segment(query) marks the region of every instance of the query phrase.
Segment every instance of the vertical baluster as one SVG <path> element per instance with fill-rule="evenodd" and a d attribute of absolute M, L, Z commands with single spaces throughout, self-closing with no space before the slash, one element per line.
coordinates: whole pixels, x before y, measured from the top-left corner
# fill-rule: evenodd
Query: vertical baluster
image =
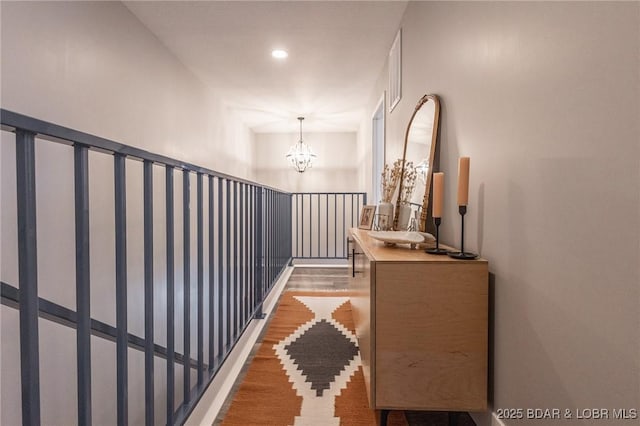
<path fill-rule="evenodd" d="M 273 246 L 274 248 L 273 239 L 273 221 L 274 217 L 273 206 L 273 191 L 269 190 L 268 193 L 268 213 L 269 217 L 268 234 L 268 273 L 265 292 L 263 296 L 264 298 L 268 292 L 268 290 L 271 286 L 273 273 Z"/>
<path fill-rule="evenodd" d="M 278 246 L 279 236 L 278 232 L 279 230 L 278 211 L 279 213 L 278 205 L 278 201 L 277 192 L 273 191 L 272 192 L 273 225 L 272 232 L 273 250 L 272 265 L 273 263 L 272 275 L 270 283 L 270 287 L 272 287 L 274 283 L 277 274 L 279 263 L 279 253 Z"/>
<path fill-rule="evenodd" d="M 351 227 L 355 226 L 354 225 L 354 194 L 352 193 L 350 194 L 351 202 L 351 221 L 350 219 Z"/>
<path fill-rule="evenodd" d="M 282 236 L 281 255 L 281 265 L 283 269 L 286 262 L 286 252 L 285 248 L 287 244 L 286 238 L 289 233 L 286 228 L 286 215 L 287 211 L 286 206 L 286 198 L 285 194 L 280 194 L 281 206 L 281 213 L 282 213 L 280 221 L 281 225 Z"/>
<path fill-rule="evenodd" d="M 274 216 L 273 211 L 273 191 L 269 190 L 268 193 L 268 210 L 267 210 L 269 219 L 268 226 L 268 267 L 268 274 L 266 284 L 265 292 L 263 296 L 264 298 L 268 291 L 271 286 L 273 273 L 273 220 Z"/>
<path fill-rule="evenodd" d="M 337 228 L 337 194 L 334 194 L 334 220 L 333 224 L 334 230 L 334 257 L 338 258 L 337 249 L 337 243 L 338 239 Z"/>
<path fill-rule="evenodd" d="M 318 256 L 316 257 L 321 257 L 320 254 L 320 235 L 322 235 L 320 228 L 320 202 L 321 198 L 319 193 L 318 196 Z"/>
<path fill-rule="evenodd" d="M 293 200 L 291 197 L 289 200 L 289 215 L 288 213 L 289 220 L 292 221 Z M 289 254 L 289 259 L 292 259 L 293 255 L 293 253 L 292 246 L 288 246 L 290 247 Z M 290 226 L 289 228 L 290 230 L 290 237 L 292 237 L 293 231 L 292 227 Z M 291 225 L 291 221 L 290 223 L 290 225 Z"/>
<path fill-rule="evenodd" d="M 274 216 L 273 211 L 273 191 L 269 189 L 268 194 L 268 206 L 267 210 L 268 218 L 268 235 L 267 239 L 268 245 L 268 254 L 267 261 L 268 273 L 265 289 L 264 298 L 268 292 L 268 290 L 271 286 L 273 273 L 273 220 Z"/>
<path fill-rule="evenodd" d="M 249 189 L 249 193 L 248 195 L 250 203 L 250 207 L 248 211 L 248 224 L 250 232 L 249 237 L 249 244 L 248 248 L 249 252 L 249 262 L 248 266 L 249 276 L 249 287 L 248 294 L 250 311 L 249 309 L 249 318 L 250 320 L 254 310 L 253 295 L 253 291 L 255 284 L 255 276 L 254 272 L 255 254 L 254 248 L 255 244 L 255 223 L 254 219 L 255 205 L 254 192 L 255 194 L 255 188 L 252 184 Z"/>
<path fill-rule="evenodd" d="M 89 196 L 88 147 L 76 144 L 74 148 L 75 220 L 76 268 L 76 300 L 77 322 L 77 384 L 78 424 L 91 425 L 91 329 L 90 306 L 90 271 Z"/>
<path fill-rule="evenodd" d="M 269 191 L 269 218 L 271 219 L 269 222 L 269 286 L 270 289 L 273 284 L 273 278 L 275 266 L 274 257 L 275 259 L 275 231 L 274 233 L 275 225 L 274 226 L 275 219 L 274 196 L 274 191 Z"/>
<path fill-rule="evenodd" d="M 281 267 L 284 267 L 286 259 L 285 258 L 285 248 L 287 244 L 286 238 L 288 234 L 285 224 L 285 217 L 286 211 L 285 198 L 284 194 L 280 194 L 280 210 L 281 214 L 280 219 L 280 224 L 281 240 L 282 242 L 281 247 L 281 251 L 280 255 L 281 257 Z M 288 243 L 290 246 L 290 241 Z"/>
<path fill-rule="evenodd" d="M 116 259 L 116 323 L 117 335 L 116 339 L 117 367 L 117 421 L 119 426 L 128 425 L 128 360 L 127 307 L 127 261 L 126 238 L 126 195 L 125 156 L 121 154 L 115 154 L 114 160 L 115 198 L 115 225 L 116 239 L 115 243 Z"/>
<path fill-rule="evenodd" d="M 197 187 L 197 381 L 198 385 L 202 384 L 204 380 L 204 259 L 203 236 L 204 232 L 203 215 L 203 177 L 202 173 L 197 173 L 197 179 L 196 183 Z"/>
<path fill-rule="evenodd" d="M 238 196 L 238 182 L 234 180 L 233 185 L 233 285 L 232 283 L 233 291 L 233 301 L 232 305 L 233 309 L 233 342 L 237 341 L 238 329 L 238 254 Z"/>
<path fill-rule="evenodd" d="M 277 273 L 278 261 L 278 215 L 277 194 L 274 190 L 271 193 L 271 235 L 270 239 L 271 243 L 271 274 L 269 284 L 270 288 L 273 286 L 274 280 Z"/>
<path fill-rule="evenodd" d="M 274 270 L 273 274 L 272 285 L 273 285 L 281 263 L 280 252 L 281 241 L 280 226 L 280 213 L 279 192 L 274 191 L 273 195 L 274 205 L 274 233 L 273 231 L 274 239 Z"/>
<path fill-rule="evenodd" d="M 17 196 L 18 240 L 20 304 L 20 350 L 22 394 L 22 420 L 24 425 L 40 425 L 39 357 L 38 313 L 39 309 L 37 283 L 37 242 L 36 209 L 35 156 L 35 134 L 18 129 L 16 133 L 16 162 Z"/>
<path fill-rule="evenodd" d="M 276 271 L 278 270 L 278 262 L 279 264 L 278 253 L 279 253 L 278 246 L 280 236 L 278 234 L 278 193 L 273 190 L 271 194 L 272 202 L 272 207 L 273 214 L 271 222 L 272 230 L 273 250 L 273 255 L 272 259 L 273 267 L 271 274 L 271 281 L 269 282 L 269 286 L 273 286 L 273 280 L 276 275 Z"/>
<path fill-rule="evenodd" d="M 251 213 L 250 217 L 251 235 L 251 262 L 250 266 L 251 280 L 250 303 L 252 314 L 255 310 L 255 299 L 256 277 L 255 271 L 256 259 L 256 254 L 255 250 L 256 244 L 256 199 L 255 195 L 257 190 L 255 186 L 251 186 L 250 196 L 251 200 Z"/>
<path fill-rule="evenodd" d="M 145 159 L 143 169 L 143 191 L 144 205 L 143 209 L 144 225 L 144 293 L 145 341 L 145 424 L 149 426 L 154 424 L 154 320 L 153 289 L 154 285 L 153 268 L 153 163 Z"/>
<path fill-rule="evenodd" d="M 269 190 L 265 189 L 264 192 L 264 212 L 263 210 L 264 220 L 263 224 L 264 228 L 263 235 L 264 235 L 263 246 L 264 244 L 263 253 L 263 272 L 264 278 L 262 284 L 261 303 L 264 296 L 264 292 L 268 284 L 269 270 L 269 222 L 270 218 L 269 207 Z"/>
<path fill-rule="evenodd" d="M 273 284 L 273 279 L 275 275 L 277 269 L 278 261 L 278 248 L 277 219 L 278 210 L 277 209 L 277 194 L 275 191 L 271 191 L 271 209 L 272 213 L 271 228 L 271 236 L 270 240 L 272 243 L 271 260 L 272 270 L 271 275 L 269 283 L 270 288 Z"/>
<path fill-rule="evenodd" d="M 269 216 L 268 235 L 268 259 L 268 277 L 266 289 L 268 290 L 271 287 L 273 275 L 273 217 L 274 219 L 273 210 L 273 191 L 269 189 L 268 194 L 268 209 L 267 211 Z M 266 295 L 266 290 L 264 295 Z"/>
<path fill-rule="evenodd" d="M 250 309 L 249 308 L 248 297 L 250 284 L 249 269 L 249 255 L 250 251 L 249 240 L 249 213 L 250 209 L 249 190 L 249 186 L 245 185 L 244 198 L 245 196 L 244 224 L 245 233 L 244 231 L 245 240 L 243 245 L 244 249 L 244 299 L 245 315 L 244 322 L 248 321 Z"/>
<path fill-rule="evenodd" d="M 272 287 L 278 272 L 278 261 L 279 263 L 278 254 L 278 196 L 277 192 L 273 191 L 271 193 L 271 202 L 273 214 L 272 219 L 272 226 L 271 239 L 273 242 L 273 252 L 272 260 L 273 268 L 271 274 L 271 280 L 268 287 Z"/>
<path fill-rule="evenodd" d="M 287 223 L 290 224 L 290 220 L 291 219 L 287 220 L 287 211 L 289 214 L 289 219 L 290 217 L 290 213 L 287 209 L 287 198 L 288 198 L 286 194 L 281 194 L 281 208 L 282 214 L 281 218 L 282 240 L 283 241 L 282 248 L 282 266 L 284 267 L 288 262 L 285 249 L 287 246 L 291 247 L 291 242 L 290 237 L 287 242 L 287 237 L 290 236 L 291 229 L 287 229 Z"/>
<path fill-rule="evenodd" d="M 191 333 L 190 324 L 190 257 L 190 180 L 189 171 L 185 169 L 183 171 L 183 310 L 184 332 L 183 338 L 184 354 L 183 385 L 184 383 L 183 396 L 183 404 L 187 404 L 190 400 L 190 359 L 191 361 L 190 348 Z"/>
<path fill-rule="evenodd" d="M 309 257 L 313 258 L 313 252 L 312 235 L 313 231 L 312 214 L 313 209 L 312 208 L 313 206 L 312 201 L 313 195 L 309 193 L 309 244 L 310 248 L 309 253 Z"/>
<path fill-rule="evenodd" d="M 224 311 L 224 299 L 223 295 L 224 291 L 224 270 L 223 266 L 224 258 L 223 231 L 224 222 L 223 224 L 224 203 L 223 194 L 224 190 L 222 178 L 217 178 L 218 186 L 218 200 L 217 204 L 218 210 L 218 225 L 217 229 L 218 241 L 218 319 L 218 355 L 221 360 L 224 355 L 224 323 L 223 319 Z"/>
<path fill-rule="evenodd" d="M 166 414 L 167 418 L 166 424 L 173 425 L 175 390 L 175 329 L 174 323 L 175 319 L 174 306 L 175 291 L 174 290 L 174 210 L 174 183 L 173 174 L 174 168 L 170 166 L 166 166 L 165 172 L 166 212 L 166 274 L 167 286 L 166 290 L 167 304 L 167 372 L 166 370 L 167 380 Z"/>
<path fill-rule="evenodd" d="M 304 194 L 300 194 L 301 202 L 301 212 L 300 216 L 301 222 L 301 244 L 302 252 L 300 256 L 300 257 L 304 257 L 304 237 L 305 233 L 304 222 Z"/>
<path fill-rule="evenodd" d="M 243 272 L 244 266 L 243 259 L 244 261 L 243 252 L 244 247 L 242 243 L 244 235 L 243 225 L 244 203 L 243 195 L 244 191 L 244 183 L 239 183 L 239 214 L 235 217 L 239 222 L 239 241 L 238 248 L 239 254 L 237 258 L 239 265 L 239 281 L 237 286 L 240 295 L 238 308 L 240 316 L 240 329 L 242 329 L 244 324 L 244 317 L 245 313 L 244 308 L 244 279 Z"/>
<path fill-rule="evenodd" d="M 276 260 L 276 268 L 274 272 L 274 280 L 279 272 L 280 268 L 282 264 L 282 240 L 283 234 L 281 225 L 282 215 L 280 194 L 278 192 L 274 192 L 275 206 L 275 233 L 276 237 L 275 240 L 276 248 L 275 246 Z"/>
<path fill-rule="evenodd" d="M 256 271 L 255 297 L 256 309 L 255 318 L 263 318 L 262 305 L 263 266 L 263 197 L 264 189 L 260 188 L 256 188 L 256 205 L 255 207 L 256 211 L 255 215 L 256 233 L 256 243 L 255 247 L 256 255 L 256 261 L 255 263 Z"/>
<path fill-rule="evenodd" d="M 284 239 L 285 235 L 283 227 L 283 222 L 284 214 L 282 194 L 278 192 L 276 193 L 277 209 L 277 231 L 278 239 L 279 243 L 277 248 L 278 258 L 278 265 L 277 272 L 280 272 L 284 264 L 284 253 L 283 251 L 285 243 Z"/>
<path fill-rule="evenodd" d="M 325 230 L 326 248 L 325 257 L 329 258 L 329 240 L 328 242 L 329 236 L 329 208 L 328 206 L 329 194 L 324 194 L 325 196 L 325 222 L 326 226 Z"/>
<path fill-rule="evenodd" d="M 215 280 L 214 259 L 214 187 L 213 176 L 208 175 L 208 208 L 209 212 L 208 221 L 208 267 L 209 301 L 208 305 L 209 309 L 208 315 L 209 325 L 209 331 L 208 345 L 209 354 L 208 361 L 210 377 L 214 370 L 214 364 L 215 338 L 214 333 L 215 319 L 214 314 L 215 292 L 214 284 Z"/>
<path fill-rule="evenodd" d="M 275 190 L 273 193 L 273 252 L 273 273 L 271 283 L 273 285 L 275 277 L 277 273 L 279 266 L 280 262 L 279 253 L 280 255 L 279 248 L 280 235 L 279 232 L 279 205 L 278 194 Z"/>
<path fill-rule="evenodd" d="M 344 192 L 342 195 L 342 211 L 343 215 L 342 220 L 342 228 L 344 236 L 343 240 L 342 238 L 343 243 L 343 247 L 342 254 L 344 258 L 348 258 L 346 251 L 347 251 L 346 244 L 346 238 L 347 234 L 346 225 L 346 196 Z"/>
<path fill-rule="evenodd" d="M 356 196 L 357 202 L 357 206 L 355 214 L 356 222 L 356 224 L 359 224 L 359 215 L 361 211 L 361 198 L 360 194 L 357 194 Z"/>
<path fill-rule="evenodd" d="M 226 180 L 226 194 L 225 198 L 226 206 L 226 285 L 226 330 L 226 334 L 227 338 L 225 352 L 230 348 L 231 339 L 231 234 L 231 229 L 230 225 L 231 215 L 231 180 Z"/>

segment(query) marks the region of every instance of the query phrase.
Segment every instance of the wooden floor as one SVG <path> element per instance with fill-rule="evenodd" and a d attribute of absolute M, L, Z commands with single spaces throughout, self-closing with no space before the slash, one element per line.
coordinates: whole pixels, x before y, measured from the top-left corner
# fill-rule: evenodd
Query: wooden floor
<path fill-rule="evenodd" d="M 348 281 L 347 268 L 332 268 L 304 267 L 296 267 L 289 279 L 284 290 L 323 291 L 339 291 L 348 289 Z"/>
<path fill-rule="evenodd" d="M 294 290 L 299 291 L 335 291 L 348 290 L 348 281 L 347 268 L 328 268 L 296 266 L 285 287 L 284 291 Z M 443 412 L 420 412 L 406 411 L 405 414 L 410 426 L 448 426 L 448 414 Z M 250 364 L 262 341 L 268 327 L 265 327 L 254 347 L 235 383 L 233 388 L 222 407 L 213 425 L 220 425 L 231 403 L 235 394 L 243 380 Z M 476 426 L 468 413 L 462 413 L 458 420 L 458 426 Z"/>

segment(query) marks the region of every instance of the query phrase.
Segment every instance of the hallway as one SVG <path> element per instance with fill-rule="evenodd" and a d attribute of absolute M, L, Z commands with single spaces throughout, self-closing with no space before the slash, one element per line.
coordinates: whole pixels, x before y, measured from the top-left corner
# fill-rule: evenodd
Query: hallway
<path fill-rule="evenodd" d="M 337 292 L 349 290 L 347 268 L 325 267 L 309 267 L 302 266 L 295 267 L 287 283 L 283 292 L 298 291 L 312 291 L 323 292 L 328 291 Z M 264 336 L 268 329 L 268 325 L 263 330 L 234 385 L 223 405 L 214 423 L 215 426 L 222 425 L 225 415 L 229 409 L 235 395 L 243 381 L 254 357 L 261 346 Z M 449 424 L 447 412 L 429 412 L 405 411 L 405 417 L 409 426 L 445 426 Z M 466 412 L 458 417 L 458 426 L 475 426 L 474 422 Z M 275 426 L 266 419 L 256 419 L 256 424 Z M 267 320 L 271 321 L 277 309 L 274 309 Z"/>
<path fill-rule="evenodd" d="M 353 318 L 350 334 L 360 337 L 347 368 L 332 377 L 348 378 L 350 387 L 363 375 L 368 402 L 343 406 L 382 408 L 471 411 L 458 424 L 484 426 L 550 423 L 544 419 L 514 417 L 558 408 L 566 416 L 561 423 L 582 424 L 579 414 L 595 407 L 640 418 L 640 2 L 453 2 L 406 0 L 356 1 L 122 1 L 0 1 L 0 425 L 212 425 L 236 380 L 253 348 L 253 356 L 282 316 L 272 311 L 298 297 L 344 299 L 341 319 Z M 462 254 L 432 275 L 439 262 L 405 249 L 392 262 L 390 248 L 356 254 L 348 239 L 351 228 L 363 238 L 370 228 L 404 232 L 413 220 Z M 315 366 L 326 369 L 338 346 L 317 338 L 313 351 Z M 448 424 L 447 414 L 406 412 L 409 425 Z M 293 395 L 305 387 L 281 374 L 279 384 Z M 303 174 L 291 152 L 315 161 Z M 271 425 L 295 423 L 264 414 L 256 418 Z M 630 423 L 613 415 L 597 421 L 599 426 Z M 476 270 L 461 273 L 469 267 L 465 254 L 478 255 Z M 329 264 L 349 265 L 363 280 Z M 474 404 L 462 404 L 461 393 L 473 394 Z M 246 401 L 270 401 L 273 392 Z M 407 352 L 424 356 L 425 363 L 405 356 Z"/>

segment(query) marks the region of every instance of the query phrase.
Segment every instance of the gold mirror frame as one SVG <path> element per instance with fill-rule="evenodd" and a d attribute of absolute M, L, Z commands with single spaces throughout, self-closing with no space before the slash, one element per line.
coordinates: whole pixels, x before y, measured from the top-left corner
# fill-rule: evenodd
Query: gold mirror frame
<path fill-rule="evenodd" d="M 422 97 L 418 102 L 407 126 L 404 143 L 402 168 L 398 194 L 394 217 L 394 229 L 398 229 L 398 222 L 405 171 L 405 164 L 409 161 L 414 161 L 415 159 L 407 159 L 407 148 L 409 141 L 409 136 L 414 119 L 423 105 L 430 101 L 434 101 L 434 113 L 428 165 L 425 188 L 422 200 L 422 204 L 418 226 L 419 232 L 426 232 L 431 183 L 434 163 L 439 125 L 440 103 L 437 95 L 427 94 Z"/>

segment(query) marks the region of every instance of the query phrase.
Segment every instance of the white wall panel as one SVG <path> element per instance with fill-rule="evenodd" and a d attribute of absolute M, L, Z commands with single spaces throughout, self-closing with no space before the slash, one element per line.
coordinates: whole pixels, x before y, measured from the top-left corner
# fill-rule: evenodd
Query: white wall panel
<path fill-rule="evenodd" d="M 640 37 L 640 5 L 636 2 L 619 3 L 603 2 L 409 2 L 403 21 L 403 98 L 387 119 L 387 159 L 395 158 L 402 147 L 402 136 L 417 100 L 426 93 L 438 94 L 441 100 L 440 169 L 445 172 L 445 206 L 441 236 L 446 244 L 460 245 L 460 222 L 456 204 L 457 157 L 471 156 L 470 199 L 465 226 L 465 249 L 478 252 L 489 261 L 493 297 L 492 398 L 494 408 L 534 407 L 593 408 L 635 407 L 640 399 L 640 298 L 638 260 L 640 256 L 640 145 Z M 369 103 L 372 113 L 385 86 L 386 74 L 382 74 Z M 540 424 L 532 418 L 517 424 Z M 604 419 L 599 424 L 626 424 Z"/>

